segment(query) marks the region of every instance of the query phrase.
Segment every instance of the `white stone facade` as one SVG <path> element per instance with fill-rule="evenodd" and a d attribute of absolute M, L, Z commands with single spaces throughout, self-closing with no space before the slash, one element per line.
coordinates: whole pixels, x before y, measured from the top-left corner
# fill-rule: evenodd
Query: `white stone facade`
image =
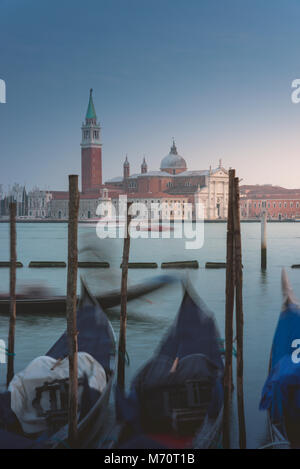
<path fill-rule="evenodd" d="M 40 190 L 39 188 L 35 188 L 28 193 L 28 218 L 47 218 L 48 216 L 49 204 L 52 198 L 52 193 L 49 191 Z"/>
<path fill-rule="evenodd" d="M 50 202 L 48 208 L 48 214 L 49 218 L 58 219 L 56 220 L 64 219 L 68 219 L 69 213 L 69 201 L 66 199 L 57 199 L 53 198 Z M 84 220 L 92 219 L 96 217 L 96 213 L 99 202 L 98 198 L 89 199 L 85 198 L 80 200 L 79 209 L 79 219 Z"/>
<path fill-rule="evenodd" d="M 200 201 L 204 206 L 204 219 L 208 220 L 227 219 L 228 205 L 229 179 L 228 172 L 220 166 L 220 167 L 214 170 L 210 170 L 208 175 L 206 177 L 206 185 L 198 190 L 195 194 L 195 215 L 197 219 L 200 215 L 197 211 L 197 205 Z"/>

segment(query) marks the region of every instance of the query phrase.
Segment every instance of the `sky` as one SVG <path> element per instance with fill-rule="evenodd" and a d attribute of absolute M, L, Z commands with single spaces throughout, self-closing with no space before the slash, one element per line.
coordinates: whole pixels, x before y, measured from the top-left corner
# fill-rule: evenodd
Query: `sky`
<path fill-rule="evenodd" d="M 300 76 L 299 46 L 300 42 L 300 0 L 85 0 L 0 0 L 0 79 L 5 80 L 7 92 L 7 104 L 0 104 L 0 182 L 6 186 L 18 182 L 27 186 L 62 190 L 67 188 L 69 174 L 80 174 L 81 160 L 80 149 L 81 127 L 87 107 L 90 87 L 94 88 L 94 102 L 102 130 L 104 180 L 121 175 L 123 162 L 127 153 L 132 173 L 139 172 L 144 154 L 150 170 L 158 170 L 162 158 L 168 153 L 174 136 L 180 154 L 185 158 L 189 169 L 204 169 L 217 166 L 221 157 L 225 168 L 234 167 L 245 184 L 271 184 L 294 188 L 300 188 L 300 105 L 291 102 L 291 82 Z"/>

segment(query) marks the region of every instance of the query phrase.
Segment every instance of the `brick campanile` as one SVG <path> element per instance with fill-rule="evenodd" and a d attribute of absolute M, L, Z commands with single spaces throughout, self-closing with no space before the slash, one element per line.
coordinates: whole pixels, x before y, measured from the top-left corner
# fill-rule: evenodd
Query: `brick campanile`
<path fill-rule="evenodd" d="M 81 158 L 82 168 L 82 192 L 93 192 L 99 190 L 102 184 L 102 146 L 100 138 L 100 131 L 101 129 L 99 123 L 98 124 L 92 95 L 93 91 L 91 88 L 88 107 L 85 119 L 85 121 L 82 126 Z"/>

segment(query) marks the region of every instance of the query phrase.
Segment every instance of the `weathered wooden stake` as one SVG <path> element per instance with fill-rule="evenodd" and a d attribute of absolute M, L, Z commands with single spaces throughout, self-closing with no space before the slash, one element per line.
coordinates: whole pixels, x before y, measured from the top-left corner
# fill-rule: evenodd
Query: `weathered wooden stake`
<path fill-rule="evenodd" d="M 224 404 L 223 427 L 223 448 L 227 450 L 230 446 L 230 412 L 232 388 L 232 364 L 233 342 L 233 321 L 234 299 L 235 274 L 234 261 L 234 237 L 233 216 L 234 194 L 234 186 L 235 170 L 229 170 L 229 186 L 228 209 L 227 234 L 227 245 L 226 268 L 226 287 L 225 328 L 225 359 L 224 382 Z"/>
<path fill-rule="evenodd" d="M 71 447 L 75 447 L 77 441 L 78 385 L 78 354 L 77 331 L 77 319 L 76 315 L 77 293 L 78 248 L 78 216 L 79 204 L 78 175 L 69 175 L 69 212 L 68 235 L 68 265 L 67 288 L 67 303 L 66 307 L 67 315 L 67 328 L 69 356 L 69 398 L 68 421 L 68 439 Z"/>
<path fill-rule="evenodd" d="M 8 348 L 7 373 L 7 388 L 14 375 L 14 361 L 15 339 L 16 311 L 16 244 L 16 203 L 11 203 L 10 206 L 10 318 L 9 325 Z"/>
<path fill-rule="evenodd" d="M 234 233 L 235 255 L 235 268 L 236 276 L 235 274 L 236 286 L 236 330 L 237 352 L 237 395 L 238 409 L 239 431 L 239 441 L 240 449 L 246 449 L 246 431 L 244 409 L 243 369 L 243 329 L 244 325 L 243 310 L 243 280 L 242 257 L 241 231 L 240 222 L 240 204 L 239 179 L 235 177 L 234 184 Z"/>
<path fill-rule="evenodd" d="M 126 343 L 127 310 L 127 288 L 128 272 L 128 268 L 130 245 L 130 238 L 129 227 L 131 219 L 130 213 L 130 209 L 131 203 L 127 203 L 127 222 L 126 231 L 124 234 L 124 241 L 123 252 L 122 267 L 121 290 L 121 303 L 120 326 L 119 346 L 118 351 L 118 370 L 117 383 L 120 390 L 123 391 L 125 387 L 125 365 Z"/>
<path fill-rule="evenodd" d="M 266 238 L 267 218 L 267 214 L 265 210 L 262 215 L 261 222 L 261 269 L 265 270 L 267 266 L 267 242 Z"/>

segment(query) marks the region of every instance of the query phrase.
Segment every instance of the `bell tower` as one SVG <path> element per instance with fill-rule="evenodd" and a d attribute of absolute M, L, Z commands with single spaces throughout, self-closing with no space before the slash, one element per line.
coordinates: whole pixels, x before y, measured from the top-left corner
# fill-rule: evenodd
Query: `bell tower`
<path fill-rule="evenodd" d="M 100 132 L 101 130 L 100 125 L 97 121 L 97 117 L 93 101 L 93 91 L 91 88 L 90 93 L 89 102 L 85 120 L 82 126 L 81 156 L 82 170 L 82 193 L 99 191 L 102 184 L 102 146 L 100 138 Z"/>

